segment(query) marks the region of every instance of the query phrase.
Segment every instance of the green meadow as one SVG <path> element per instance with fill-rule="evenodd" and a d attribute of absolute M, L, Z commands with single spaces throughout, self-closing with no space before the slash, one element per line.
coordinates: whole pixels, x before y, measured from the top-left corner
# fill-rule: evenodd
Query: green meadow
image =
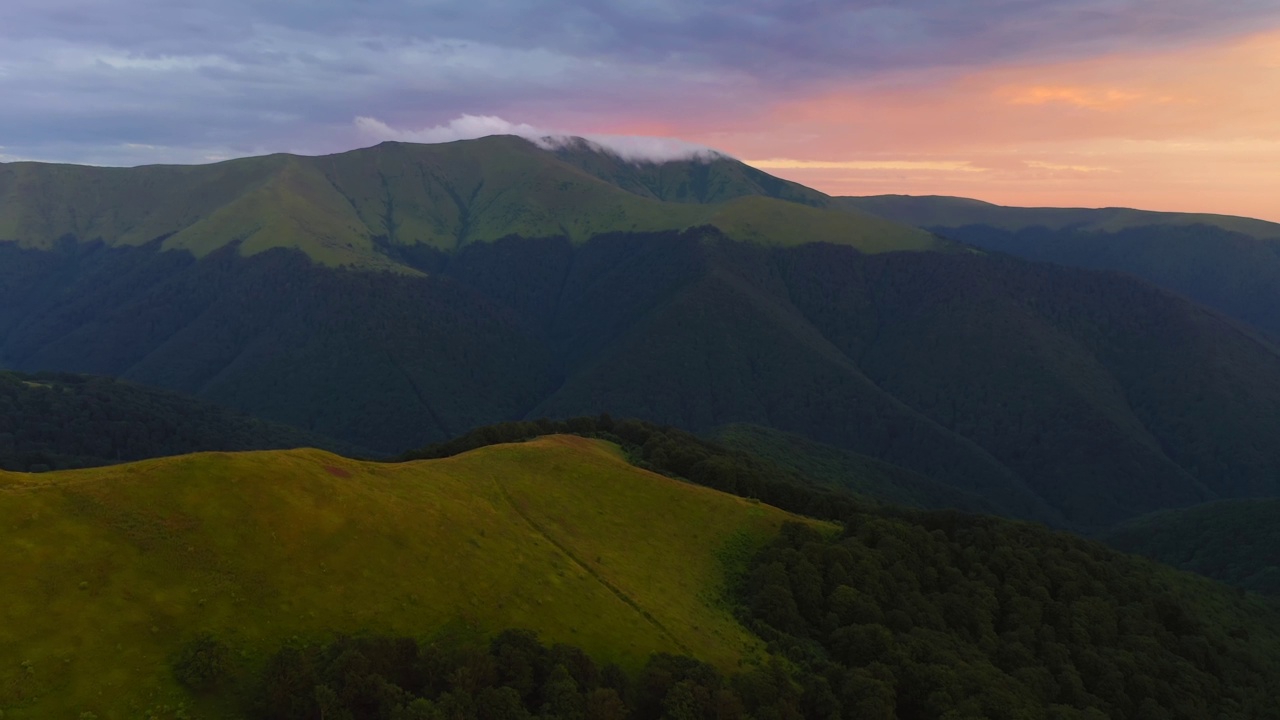
<path fill-rule="evenodd" d="M 102 468 L 33 475 L 0 472 L 0 649 L 0 706 L 6 718 L 182 716 L 181 704 L 198 716 L 218 716 L 223 709 L 189 698 L 172 677 L 169 659 L 199 636 L 210 634 L 231 648 L 240 677 L 249 677 L 267 656 L 287 642 L 321 640 L 345 633 L 384 633 L 426 638 L 457 632 L 481 636 L 509 627 L 529 628 L 549 642 L 573 642 L 600 660 L 634 671 L 655 651 L 686 653 L 730 671 L 753 658 L 759 644 L 734 620 L 726 598 L 726 579 L 791 516 L 779 510 L 637 469 L 610 443 L 554 435 L 525 443 L 488 447 L 448 459 L 395 464 L 364 463 L 316 450 L 197 454 Z"/>

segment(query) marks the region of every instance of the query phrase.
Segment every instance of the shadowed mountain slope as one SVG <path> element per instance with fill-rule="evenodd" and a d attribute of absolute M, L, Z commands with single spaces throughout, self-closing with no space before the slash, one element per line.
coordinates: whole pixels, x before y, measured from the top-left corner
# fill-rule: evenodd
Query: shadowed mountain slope
<path fill-rule="evenodd" d="M 1148 212 L 1119 208 L 1091 210 L 1075 209 L 1002 207 L 960 198 L 882 196 L 836 199 L 835 203 L 928 229 L 949 238 L 984 249 L 1007 253 L 1033 260 L 1087 268 L 1121 271 L 1139 276 L 1280 337 L 1280 224 L 1245 218 L 1218 215 Z"/>
<path fill-rule="evenodd" d="M 1100 539 L 1118 549 L 1145 556 L 1187 571 L 1191 571 L 1259 593 L 1280 596 L 1280 499 L 1251 499 L 1221 501 L 1188 508 L 1163 511 L 1131 520 L 1105 533 Z"/>
<path fill-rule="evenodd" d="M 1092 528 L 1153 510 L 1222 498 L 1276 494 L 1279 489 L 1280 360 L 1273 346 L 1198 306 L 1129 278 L 971 254 L 917 253 L 866 254 L 829 243 L 779 248 L 732 241 L 712 227 L 680 233 L 611 235 L 576 244 L 568 240 L 511 238 L 430 256 L 430 276 L 334 270 L 282 249 L 245 257 L 230 246 L 198 260 L 186 253 L 80 244 L 55 253 L 0 244 L 0 352 L 11 367 L 114 375 L 199 396 L 253 414 L 391 454 L 496 421 L 609 412 L 706 432 L 735 421 L 767 426 L 887 462 L 983 499 L 1004 514 Z"/>
<path fill-rule="evenodd" d="M 206 402 L 109 378 L 55 373 L 28 374 L 0 371 L 0 469 L 20 471 L 72 469 L 203 451 L 231 451 L 315 447 L 351 454 L 362 452 L 349 444 L 286 426 L 249 417 Z"/>

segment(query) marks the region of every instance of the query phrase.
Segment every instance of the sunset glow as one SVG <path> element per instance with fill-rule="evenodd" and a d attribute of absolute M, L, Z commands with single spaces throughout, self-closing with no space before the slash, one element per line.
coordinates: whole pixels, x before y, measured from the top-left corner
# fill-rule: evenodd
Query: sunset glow
<path fill-rule="evenodd" d="M 1266 0 L 1212 3 L 1201 0 L 1004 0 L 806 3 L 777 0 L 527 4 L 479 0 L 451 7 L 400 0 L 301 6 L 233 0 L 205 8 L 153 0 L 89 3 L 82 0 L 14 0 L 0 4 L 0 161 L 33 160 L 108 165 L 199 163 L 273 152 L 328 154 L 391 139 L 432 143 L 494 128 L 530 128 L 574 135 L 641 135 L 637 143 L 685 141 L 716 149 L 833 194 L 923 193 L 971 196 L 1011 205 L 1116 206 L 1242 214 L 1280 219 L 1280 5 Z"/>
<path fill-rule="evenodd" d="M 1177 51 L 1112 55 L 1067 63 L 1002 66 L 934 81 L 909 75 L 888 86 L 841 88 L 776 106 L 759 124 L 778 132 L 697 135 L 773 173 L 837 194 L 937 194 L 971 196 L 1003 204 L 1065 206 L 1121 206 L 1239 214 L 1280 221 L 1280 31 Z"/>

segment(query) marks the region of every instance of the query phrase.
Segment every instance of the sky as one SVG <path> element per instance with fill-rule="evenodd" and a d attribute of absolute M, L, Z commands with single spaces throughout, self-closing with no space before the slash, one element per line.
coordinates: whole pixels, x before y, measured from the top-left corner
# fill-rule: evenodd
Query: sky
<path fill-rule="evenodd" d="M 346 150 L 390 139 L 435 142 L 494 133 L 587 135 L 634 159 L 679 157 L 706 146 L 832 194 L 947 194 L 1017 205 L 1110 206 L 1247 215 L 1280 221 L 1280 1 L 1276 0 L 696 0 L 466 0 L 5 0 L 0 5 L 0 162 L 29 159 L 107 165 L 204 162 L 279 151 L 316 154 Z"/>

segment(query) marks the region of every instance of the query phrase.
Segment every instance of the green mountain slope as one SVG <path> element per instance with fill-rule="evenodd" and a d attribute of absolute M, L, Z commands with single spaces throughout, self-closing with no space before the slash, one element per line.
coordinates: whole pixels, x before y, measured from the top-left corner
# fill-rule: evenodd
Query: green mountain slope
<path fill-rule="evenodd" d="M 0 469 L 18 471 L 82 468 L 201 451 L 230 451 L 314 447 L 349 453 L 359 451 L 348 444 L 294 428 L 249 417 L 194 399 L 109 378 L 50 373 L 30 374 L 0 371 Z"/>
<path fill-rule="evenodd" d="M 85 711 L 106 718 L 135 717 L 183 698 L 168 668 L 169 657 L 200 634 L 212 634 L 233 649 L 239 665 L 255 667 L 290 638 L 323 639 L 342 632 L 378 632 L 423 637 L 460 623 L 484 634 L 515 626 L 533 629 L 551 641 L 573 642 L 599 659 L 635 670 L 653 651 L 679 652 L 729 668 L 759 645 L 733 618 L 723 600 L 725 551 L 743 559 L 772 536 L 789 514 L 636 469 L 608 444 L 567 437 L 548 437 L 530 443 L 490 447 L 450 459 L 394 465 L 359 463 L 315 450 L 193 455 L 106 468 L 28 476 L 0 473 L 0 519 L 8 539 L 1 553 L 6 579 L 0 590 L 0 705 L 7 718 L 74 717 Z"/>
<path fill-rule="evenodd" d="M 948 244 L 926 232 L 863 214 L 834 212 L 801 205 L 793 199 L 817 204 L 820 194 L 768 176 L 731 160 L 636 164 L 582 148 L 556 153 L 514 136 L 433 145 L 390 144 L 324 157 L 278 155 L 241 159 L 203 166 L 156 166 L 121 169 L 23 163 L 0 164 L 0 240 L 45 250 L 65 242 L 103 240 L 108 246 L 139 245 L 159 240 L 166 249 L 187 249 L 199 257 L 232 243 L 248 256 L 275 247 L 299 249 L 323 265 L 413 271 L 408 258 L 426 248 L 450 252 L 469 243 L 495 240 L 504 236 L 567 237 L 578 243 L 600 233 L 675 230 L 711 224 L 740 239 L 770 243 L 821 241 L 855 245 L 871 251 L 945 249 Z M 662 190 L 665 181 L 676 189 Z"/>
<path fill-rule="evenodd" d="M 1280 492 L 1280 451 L 1271 440 L 1280 429 L 1280 357 L 1273 346 L 1213 313 L 1131 278 L 973 254 L 865 253 L 828 243 L 781 247 L 731 241 L 710 227 L 682 233 L 614 234 L 576 245 L 565 239 L 510 238 L 435 257 L 428 276 L 350 272 L 318 266 L 300 254 L 277 250 L 245 258 L 229 247 L 198 260 L 185 253 L 88 245 L 51 252 L 0 245 L 0 349 L 12 367 L 108 374 L 175 390 L 389 454 L 496 421 L 614 412 L 705 432 L 737 421 L 770 427 L 898 466 L 984 500 L 999 513 L 1094 529 L 1157 509 Z"/>
<path fill-rule="evenodd" d="M 1280 596 L 1280 500 L 1268 499 L 1222 501 L 1183 509 L 1163 511 L 1131 520 L 1104 534 L 1101 538 L 1106 543 L 1126 552 L 1136 553 L 1188 571 L 1194 572 L 1256 592 Z"/>
<path fill-rule="evenodd" d="M 1229 216 L 1147 212 L 1116 208 L 1093 210 L 1003 207 L 957 198 L 883 196 L 837 199 L 836 203 L 935 231 L 944 236 L 988 250 L 999 251 L 1034 260 L 1088 268 L 1127 272 L 1175 291 L 1275 335 L 1280 335 L 1280 224 Z"/>

